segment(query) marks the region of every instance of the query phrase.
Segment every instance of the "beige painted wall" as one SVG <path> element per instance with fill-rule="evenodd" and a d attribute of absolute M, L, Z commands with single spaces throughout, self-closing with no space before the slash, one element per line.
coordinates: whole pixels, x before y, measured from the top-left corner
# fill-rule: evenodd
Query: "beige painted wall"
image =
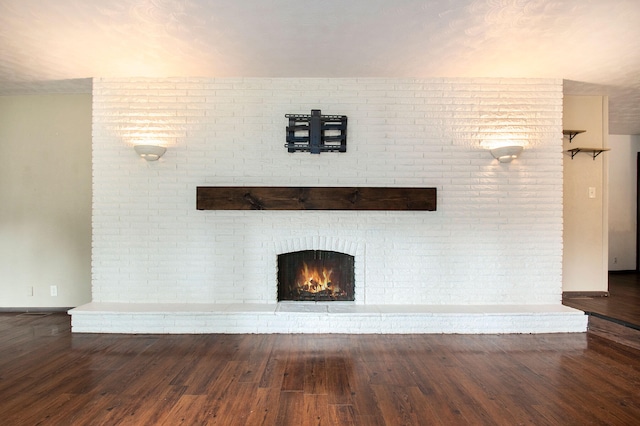
<path fill-rule="evenodd" d="M 563 244 L 563 291 L 607 291 L 608 228 L 607 223 L 607 181 L 608 153 L 604 152 L 594 159 L 590 153 L 579 153 L 573 159 L 567 154 L 564 158 L 564 175 Z M 608 118 L 607 98 L 600 96 L 564 96 L 563 125 L 564 129 L 587 130 L 579 135 L 570 143 L 568 137 L 564 137 L 564 150 L 579 147 L 600 148 L 608 146 Z M 589 194 L 590 187 L 595 191 L 595 197 L 591 198 Z"/>
<path fill-rule="evenodd" d="M 0 308 L 33 307 L 69 307 L 91 301 L 90 275 L 91 243 L 91 94 L 58 95 L 0 96 Z M 57 286 L 58 296 L 51 296 L 50 286 Z"/>

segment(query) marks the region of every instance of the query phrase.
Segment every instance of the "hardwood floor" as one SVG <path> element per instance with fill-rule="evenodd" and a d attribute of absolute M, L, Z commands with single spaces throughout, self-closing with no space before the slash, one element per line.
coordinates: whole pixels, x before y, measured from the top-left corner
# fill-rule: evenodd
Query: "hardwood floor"
<path fill-rule="evenodd" d="M 578 309 L 601 316 L 611 318 L 635 326 L 640 330 L 640 274 L 633 272 L 627 273 L 609 273 L 609 297 L 563 297 L 563 304 Z"/>
<path fill-rule="evenodd" d="M 69 317 L 64 313 L 45 316 L 0 314 L 0 424 L 5 425 L 326 425 L 521 425 L 585 425 L 590 424 L 633 425 L 640 419 L 640 352 L 588 334 L 508 335 L 139 335 L 71 334 Z"/>

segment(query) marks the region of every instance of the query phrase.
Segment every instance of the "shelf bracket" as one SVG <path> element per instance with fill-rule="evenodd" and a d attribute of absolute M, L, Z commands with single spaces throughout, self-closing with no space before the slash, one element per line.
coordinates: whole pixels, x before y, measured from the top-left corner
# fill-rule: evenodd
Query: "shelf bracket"
<path fill-rule="evenodd" d="M 576 149 L 571 149 L 567 151 L 570 153 L 572 161 L 576 154 L 577 155 L 581 150 L 578 148 L 574 148 Z"/>
<path fill-rule="evenodd" d="M 599 155 L 603 152 L 611 150 L 608 148 L 596 149 L 592 148 L 573 148 L 566 151 L 570 153 L 572 160 L 579 152 L 583 152 L 588 153 L 592 155 L 593 161 Z"/>
<path fill-rule="evenodd" d="M 575 137 L 576 136 L 579 134 L 586 132 L 585 130 L 563 130 L 563 135 L 565 135 L 569 137 L 569 142 L 571 143 Z"/>

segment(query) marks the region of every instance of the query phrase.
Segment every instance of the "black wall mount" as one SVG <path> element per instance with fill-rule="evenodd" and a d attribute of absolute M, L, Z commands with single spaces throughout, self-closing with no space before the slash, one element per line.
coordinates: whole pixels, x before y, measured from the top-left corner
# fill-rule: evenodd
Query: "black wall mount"
<path fill-rule="evenodd" d="M 311 110 L 311 114 L 286 114 L 289 123 L 286 129 L 287 133 L 285 148 L 286 147 L 290 153 L 298 151 L 307 152 L 314 154 L 319 154 L 322 152 L 346 152 L 346 148 L 347 116 L 341 115 L 321 115 L 321 110 Z"/>

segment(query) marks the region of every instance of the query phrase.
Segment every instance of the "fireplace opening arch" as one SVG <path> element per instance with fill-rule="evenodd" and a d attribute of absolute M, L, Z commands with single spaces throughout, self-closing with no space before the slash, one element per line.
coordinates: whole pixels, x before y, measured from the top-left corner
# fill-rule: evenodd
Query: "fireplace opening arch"
<path fill-rule="evenodd" d="M 354 265 L 355 257 L 348 254 L 327 250 L 304 250 L 279 254 L 277 259 L 278 269 L 278 301 L 355 301 L 355 270 Z"/>

